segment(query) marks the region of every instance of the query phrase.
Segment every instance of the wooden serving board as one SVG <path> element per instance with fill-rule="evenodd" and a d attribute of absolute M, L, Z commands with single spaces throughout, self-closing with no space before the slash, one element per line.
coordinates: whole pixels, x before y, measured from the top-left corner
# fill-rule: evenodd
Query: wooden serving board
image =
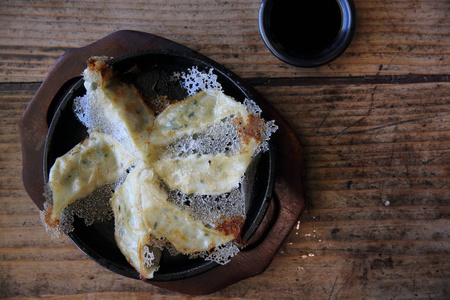
<path fill-rule="evenodd" d="M 198 295 L 212 293 L 236 282 L 262 273 L 269 265 L 305 208 L 305 201 L 302 182 L 302 160 L 300 143 L 295 133 L 279 113 L 261 96 L 244 82 L 247 88 L 257 97 L 256 101 L 269 117 L 275 121 L 279 128 L 273 137 L 275 148 L 277 170 L 273 197 L 268 211 L 261 225 L 247 247 L 242 251 L 227 264 L 213 269 L 197 276 L 182 280 L 162 282 L 146 281 L 154 285 L 185 294 Z M 44 181 L 43 172 L 43 157 L 45 141 L 50 122 L 58 105 L 65 95 L 80 77 L 82 72 L 85 68 L 87 59 L 92 56 L 109 56 L 113 57 L 131 52 L 150 49 L 155 50 L 172 50 L 196 53 L 191 49 L 166 39 L 151 34 L 134 31 L 118 31 L 90 45 L 67 52 L 58 59 L 26 109 L 21 119 L 19 128 L 22 147 L 23 170 L 22 174 L 24 186 L 30 197 L 37 206 L 42 210 L 44 201 L 43 192 Z"/>

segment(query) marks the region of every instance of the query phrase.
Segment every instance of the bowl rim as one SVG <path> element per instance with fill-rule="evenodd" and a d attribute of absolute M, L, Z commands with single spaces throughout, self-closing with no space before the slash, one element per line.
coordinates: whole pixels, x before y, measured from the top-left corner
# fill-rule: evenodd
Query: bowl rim
<path fill-rule="evenodd" d="M 294 55 L 284 50 L 278 46 L 276 41 L 273 37 L 268 26 L 269 14 L 275 0 L 263 0 L 260 6 L 258 22 L 260 34 L 266 46 L 272 54 L 282 61 L 290 65 L 298 67 L 309 68 L 317 67 L 328 64 L 338 58 L 349 46 L 355 34 L 357 23 L 356 10 L 353 0 L 336 0 L 341 8 L 342 24 L 338 35 L 335 41 L 331 46 L 320 53 L 307 55 Z"/>

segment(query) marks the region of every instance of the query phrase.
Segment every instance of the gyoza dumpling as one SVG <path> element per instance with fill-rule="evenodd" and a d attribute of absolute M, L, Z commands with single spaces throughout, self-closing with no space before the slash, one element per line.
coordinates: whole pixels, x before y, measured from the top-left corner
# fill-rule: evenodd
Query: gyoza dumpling
<path fill-rule="evenodd" d="M 177 252 L 185 254 L 194 254 L 203 251 L 207 251 L 238 238 L 240 231 L 229 226 L 223 231 L 219 230 L 222 224 L 217 224 L 217 228 L 208 228 L 201 222 L 191 217 L 188 211 L 182 209 L 175 204 L 168 201 L 168 197 L 166 192 L 161 186 L 159 178 L 151 169 L 139 166 L 131 171 L 121 188 L 127 191 L 123 195 L 126 199 L 120 200 L 133 208 L 129 211 L 136 214 L 133 216 L 129 216 L 133 224 L 143 229 L 142 221 L 153 238 L 162 238 L 169 242 L 171 247 L 173 247 Z M 145 243 L 143 241 L 139 247 Z"/>
<path fill-rule="evenodd" d="M 156 118 L 150 140 L 153 145 L 160 147 L 167 146 L 179 138 L 186 135 L 192 135 L 203 131 L 212 125 L 217 123 L 226 118 L 231 116 L 245 120 L 249 114 L 245 106 L 219 91 L 207 90 L 178 102 L 174 103 L 169 106 Z"/>
<path fill-rule="evenodd" d="M 170 188 L 180 190 L 185 194 L 206 195 L 219 195 L 229 192 L 235 188 L 237 188 L 251 161 L 253 152 L 249 151 L 236 155 L 230 156 L 224 153 L 215 154 L 193 155 L 183 158 L 166 158 L 159 160 L 154 164 L 156 172 L 162 177 L 164 181 Z"/>
<path fill-rule="evenodd" d="M 151 230 L 145 225 L 141 199 L 141 195 L 135 191 L 140 184 L 140 171 L 141 165 L 132 170 L 123 183 L 116 191 L 110 201 L 114 213 L 115 225 L 115 238 L 117 245 L 127 260 L 139 273 L 142 278 L 148 279 L 153 278 L 153 274 L 159 267 L 159 262 L 161 254 L 161 250 L 152 246 L 151 239 Z"/>
<path fill-rule="evenodd" d="M 56 160 L 50 171 L 48 186 L 51 191 L 51 203 L 47 203 L 44 220 L 47 225 L 54 228 L 58 225 L 61 211 L 71 203 L 90 194 L 96 189 L 102 186 L 116 182 L 120 177 L 125 175 L 127 170 L 134 161 L 134 159 L 115 139 L 108 135 L 100 133 L 92 132 L 89 137 L 77 145 L 64 155 L 56 159 Z"/>
<path fill-rule="evenodd" d="M 145 103 L 140 93 L 135 86 L 124 82 L 114 75 L 113 71 L 101 60 L 92 58 L 88 61 L 88 65 L 83 74 L 84 82 L 87 92 L 85 96 L 75 99 L 74 108 L 77 116 L 91 132 L 96 131 L 106 133 L 112 136 L 132 153 L 142 159 L 146 159 L 150 152 L 150 146 L 149 139 L 154 120 L 154 113 Z"/>
<path fill-rule="evenodd" d="M 214 195 L 226 193 L 237 187 L 246 171 L 259 144 L 263 140 L 264 124 L 260 117 L 250 113 L 245 106 L 219 91 L 203 91 L 189 98 L 169 106 L 156 118 L 150 140 L 153 145 L 156 159 L 153 163 L 156 172 L 171 189 L 178 190 L 186 194 L 206 195 L 207 194 Z M 172 145 L 179 143 L 178 148 Z M 175 149 L 170 152 L 166 149 Z"/>

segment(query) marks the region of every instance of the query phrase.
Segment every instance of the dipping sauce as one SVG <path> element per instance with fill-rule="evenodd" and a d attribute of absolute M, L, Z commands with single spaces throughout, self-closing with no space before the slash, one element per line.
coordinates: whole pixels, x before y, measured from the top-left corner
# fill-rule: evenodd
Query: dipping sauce
<path fill-rule="evenodd" d="M 338 0 L 274 0 L 272 8 L 268 20 L 268 24 L 274 40 L 282 50 L 295 55 L 308 55 L 319 54 L 330 47 L 336 40 L 341 30 L 342 24 L 342 10 Z"/>

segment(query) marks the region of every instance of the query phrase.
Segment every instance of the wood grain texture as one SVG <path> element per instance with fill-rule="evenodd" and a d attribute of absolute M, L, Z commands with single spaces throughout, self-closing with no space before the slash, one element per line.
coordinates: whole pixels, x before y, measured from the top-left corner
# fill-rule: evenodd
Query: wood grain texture
<path fill-rule="evenodd" d="M 260 275 L 240 282 L 201 299 L 448 299 L 450 295 L 450 84 L 450 1 L 387 1 L 355 0 L 358 16 L 357 33 L 351 45 L 341 57 L 329 65 L 314 69 L 299 69 L 283 64 L 271 55 L 260 39 L 257 22 L 258 0 L 207 1 L 203 0 L 132 1 L 124 0 L 74 1 L 52 0 L 48 1 L 0 0 L 0 299 L 33 299 L 40 297 L 59 299 L 186 299 L 186 296 L 114 274 L 88 259 L 66 238 L 52 240 L 41 225 L 38 210 L 25 192 L 21 178 L 21 158 L 18 125 L 20 116 L 57 58 L 68 50 L 89 44 L 117 30 L 133 29 L 156 34 L 187 46 L 221 63 L 249 81 L 281 114 L 292 126 L 302 142 L 305 171 L 304 178 L 308 206 L 268 269 Z"/>
<path fill-rule="evenodd" d="M 425 83 L 408 85 L 318 86 L 256 86 L 257 90 L 269 100 L 294 127 L 303 144 L 305 157 L 305 186 L 309 204 L 308 209 L 294 228 L 273 262 L 263 274 L 240 282 L 204 298 L 261 298 L 310 299 L 383 298 L 387 296 L 397 299 L 424 298 L 443 299 L 448 296 L 450 245 L 450 202 L 450 160 L 449 83 Z M 176 299 L 182 296 L 138 281 L 120 277 L 102 268 L 88 259 L 66 239 L 51 240 L 40 223 L 38 212 L 21 187 L 20 168 L 9 168 L 15 161 L 20 162 L 17 133 L 10 134 L 5 130 L 0 133 L 0 138 L 12 148 L 0 152 L 1 184 L 1 198 L 0 269 L 3 297 L 51 295 L 55 297 L 96 298 L 128 296 L 143 299 L 151 295 Z M 16 124 L 24 106 L 37 88 L 35 84 L 10 85 L 2 87 L 0 118 Z M 68 283 L 68 278 L 73 278 L 74 283 Z"/>
<path fill-rule="evenodd" d="M 127 1 L 123 0 L 107 1 L 40 1 L 18 0 L 12 1 L 0 0 L 0 36 L 1 40 L 0 55 L 0 81 L 5 82 L 41 82 L 56 59 L 67 50 L 87 45 L 115 31 L 129 29 L 156 34 L 187 46 L 221 63 L 243 77 L 282 77 L 347 76 L 415 74 L 450 74 L 449 50 L 450 34 L 449 2 L 445 0 L 435 1 L 372 1 L 355 0 L 358 22 L 356 35 L 351 45 L 341 57 L 329 65 L 313 69 L 301 69 L 288 66 L 272 56 L 261 40 L 258 25 L 258 11 L 261 0 L 242 0 L 222 1 L 218 0 L 180 1 Z"/>

